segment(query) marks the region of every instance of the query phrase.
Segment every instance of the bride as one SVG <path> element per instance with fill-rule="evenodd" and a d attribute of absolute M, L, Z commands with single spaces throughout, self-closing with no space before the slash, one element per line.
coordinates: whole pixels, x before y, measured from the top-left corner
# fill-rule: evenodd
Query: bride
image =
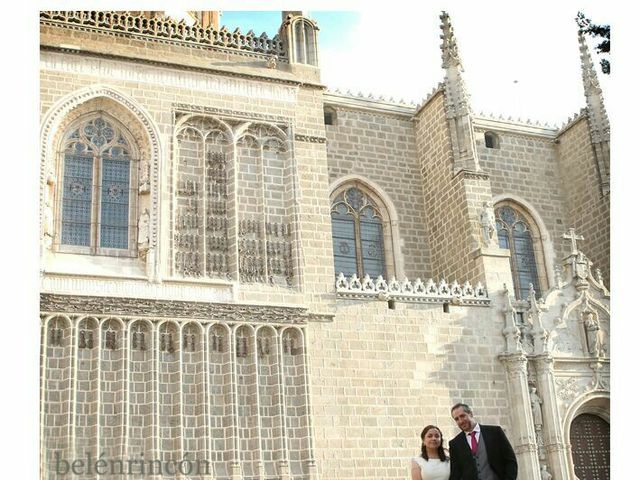
<path fill-rule="evenodd" d="M 438 427 L 434 425 L 429 425 L 425 427 L 420 435 L 422 442 L 420 456 L 412 458 L 411 465 L 411 480 L 449 480 L 450 468 L 449 460 L 446 456 L 443 446 L 443 438 L 442 433 Z"/>

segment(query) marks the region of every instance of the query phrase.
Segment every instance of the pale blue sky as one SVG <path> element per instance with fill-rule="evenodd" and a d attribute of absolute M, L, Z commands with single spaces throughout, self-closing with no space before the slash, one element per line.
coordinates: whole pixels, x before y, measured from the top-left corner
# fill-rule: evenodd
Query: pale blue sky
<path fill-rule="evenodd" d="M 556 5 L 542 1 L 539 5 L 524 7 L 513 2 L 501 3 L 499 9 L 487 4 L 461 4 L 457 2 L 431 2 L 407 8 L 383 9 L 364 7 L 351 11 L 306 10 L 306 14 L 317 22 L 319 29 L 320 62 L 322 81 L 331 89 L 384 97 L 418 103 L 442 80 L 439 13 L 444 9 L 450 14 L 465 71 L 464 76 L 473 109 L 478 113 L 532 120 L 559 126 L 584 106 L 576 25 L 574 19 L 578 10 L 582 10 L 597 23 L 610 23 L 609 10 L 603 3 L 567 0 Z M 272 38 L 277 32 L 281 22 L 281 10 L 243 11 L 222 11 L 221 24 L 232 31 L 238 28 L 245 33 L 251 30 L 258 35 L 264 31 Z M 610 77 L 599 75 L 606 99 L 608 94 Z"/>

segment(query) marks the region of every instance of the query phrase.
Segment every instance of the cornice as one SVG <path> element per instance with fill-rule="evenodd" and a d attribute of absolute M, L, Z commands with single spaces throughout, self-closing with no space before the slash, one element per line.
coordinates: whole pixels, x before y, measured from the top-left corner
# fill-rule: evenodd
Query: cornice
<path fill-rule="evenodd" d="M 187 319 L 192 320 L 210 321 L 215 320 L 284 324 L 305 324 L 310 321 L 327 321 L 327 315 L 317 314 L 309 314 L 307 308 L 282 306 L 219 303 L 150 299 L 123 297 L 107 297 L 51 294 L 40 293 L 40 308 L 42 312 L 73 314 L 105 315 Z"/>
<path fill-rule="evenodd" d="M 493 131 L 497 131 L 522 135 L 542 137 L 552 140 L 559 134 L 557 128 L 547 127 L 546 126 L 515 122 L 511 120 L 499 119 L 489 117 L 475 116 L 473 120 L 474 127 Z"/>
<path fill-rule="evenodd" d="M 189 65 L 182 63 L 154 60 L 130 56 L 99 52 L 68 45 L 61 44 L 59 45 L 40 45 L 41 52 L 48 52 L 63 53 L 67 55 L 72 55 L 119 61 L 131 63 L 192 72 L 211 74 L 219 74 L 228 76 L 262 81 L 291 86 L 309 86 L 318 88 L 322 88 L 322 85 L 311 82 L 305 82 L 299 79 L 291 73 L 278 71 L 275 77 L 274 74 L 275 70 L 269 70 L 269 74 L 262 75 L 257 72 L 239 72 L 231 63 L 228 69 L 220 66 L 205 66 Z"/>
<path fill-rule="evenodd" d="M 409 119 L 415 114 L 415 106 L 400 104 L 395 104 L 388 101 L 373 98 L 361 97 L 355 97 L 334 92 L 325 91 L 323 94 L 323 101 L 326 105 L 352 109 L 357 109 L 382 114 L 400 115 Z"/>

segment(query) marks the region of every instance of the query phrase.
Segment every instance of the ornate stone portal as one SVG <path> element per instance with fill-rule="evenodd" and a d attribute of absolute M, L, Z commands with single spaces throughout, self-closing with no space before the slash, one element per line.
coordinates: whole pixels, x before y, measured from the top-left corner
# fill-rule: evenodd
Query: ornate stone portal
<path fill-rule="evenodd" d="M 535 292 L 531 291 L 525 325 L 516 325 L 515 313 L 508 295 L 505 297 L 507 322 L 503 332 L 506 342 L 506 351 L 501 357 L 507 366 L 520 358 L 527 366 L 525 375 L 508 374 L 512 385 L 512 405 L 520 403 L 527 408 L 513 410 L 515 428 L 536 433 L 529 444 L 536 453 L 541 478 L 573 479 L 572 449 L 581 448 L 571 443 L 569 429 L 578 412 L 593 412 L 601 418 L 603 411 L 595 399 L 609 399 L 609 332 L 610 324 L 609 293 L 598 275 L 593 276 L 591 263 L 577 247 L 576 240 L 583 239 L 572 230 L 564 237 L 572 242 L 572 252 L 564 261 L 564 269 L 556 273 L 556 287 L 539 300 L 535 300 Z M 528 449 L 523 445 L 518 455 L 524 464 L 534 461 L 524 456 Z M 519 392 L 525 397 L 517 398 Z"/>

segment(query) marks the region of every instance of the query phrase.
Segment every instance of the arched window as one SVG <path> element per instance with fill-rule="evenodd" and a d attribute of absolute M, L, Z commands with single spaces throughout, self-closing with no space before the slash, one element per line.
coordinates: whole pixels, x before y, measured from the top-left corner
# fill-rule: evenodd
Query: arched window
<path fill-rule="evenodd" d="M 485 132 L 484 136 L 486 148 L 490 148 L 495 149 L 499 148 L 498 137 L 495 133 L 491 132 Z"/>
<path fill-rule="evenodd" d="M 528 298 L 529 284 L 532 284 L 538 296 L 541 294 L 539 270 L 541 252 L 536 255 L 535 243 L 539 243 L 540 236 L 534 222 L 526 217 L 524 213 L 512 205 L 499 205 L 495 207 L 496 225 L 500 247 L 509 249 L 511 253 L 511 266 L 516 298 L 523 299 Z"/>
<path fill-rule="evenodd" d="M 335 274 L 342 273 L 346 276 L 356 275 L 361 278 L 367 273 L 372 279 L 380 275 L 387 277 L 387 271 L 385 257 L 385 237 L 384 226 L 386 214 L 382 205 L 360 188 L 356 186 L 350 186 L 339 190 L 333 199 L 331 208 Z"/>
<path fill-rule="evenodd" d="M 299 63 L 317 66 L 318 64 L 317 51 L 317 40 L 316 35 L 317 27 L 307 19 L 300 17 L 293 20 L 294 52 L 294 62 Z"/>
<path fill-rule="evenodd" d="M 135 233 L 132 224 L 135 217 L 135 164 L 130 137 L 117 122 L 101 114 L 75 124 L 64 137 L 62 148 L 62 195 L 60 207 L 60 246 L 62 250 L 83 253 L 114 255 L 133 253 L 135 242 Z"/>

